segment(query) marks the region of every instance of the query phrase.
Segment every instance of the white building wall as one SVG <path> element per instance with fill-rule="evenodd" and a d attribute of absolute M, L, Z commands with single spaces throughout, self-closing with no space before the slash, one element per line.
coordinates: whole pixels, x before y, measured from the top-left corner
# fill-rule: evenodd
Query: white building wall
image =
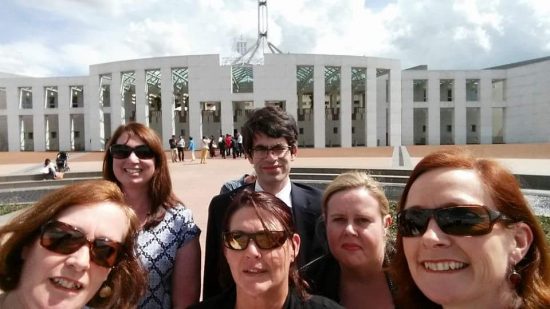
<path fill-rule="evenodd" d="M 58 132 L 57 140 L 50 141 L 50 146 L 58 143 L 60 150 L 69 150 L 76 144 L 82 144 L 86 150 L 103 150 L 105 145 L 104 127 L 115 129 L 126 119 L 120 89 L 121 72 L 132 71 L 136 73 L 136 120 L 148 124 L 149 109 L 146 91 L 145 70 L 161 69 L 162 124 L 156 126 L 161 131 L 163 143 L 168 147 L 168 139 L 175 131 L 174 106 L 171 72 L 174 67 L 187 67 L 189 71 L 189 135 L 198 140 L 203 135 L 202 102 L 221 102 L 221 117 L 218 125 L 223 133 L 233 132 L 233 101 L 253 101 L 255 107 L 265 106 L 266 101 L 284 101 L 287 112 L 297 118 L 296 66 L 301 65 L 314 65 L 314 92 L 313 131 L 306 138 L 319 149 L 325 147 L 325 135 L 332 132 L 332 126 L 338 126 L 341 146 L 349 148 L 352 144 L 352 116 L 351 67 L 367 67 L 365 104 L 366 108 L 364 137 L 367 146 L 414 144 L 414 108 L 428 108 L 428 144 L 440 144 L 440 108 L 452 108 L 454 144 L 465 144 L 473 121 L 466 118 L 466 109 L 480 108 L 478 132 L 481 143 L 492 143 L 492 108 L 504 107 L 504 141 L 508 143 L 549 142 L 550 98 L 550 60 L 498 70 L 444 71 L 414 70 L 401 71 L 399 60 L 357 56 L 267 54 L 262 65 L 254 66 L 254 93 L 231 93 L 231 66 L 221 66 L 217 55 L 181 56 L 121 61 L 90 66 L 90 76 L 41 78 L 12 76 L 0 78 L 0 87 L 5 88 L 6 106 L 0 112 L 6 119 L 8 149 L 15 152 L 21 149 L 21 124 L 25 123 L 25 132 L 32 132 L 34 139 L 27 142 L 27 149 L 46 150 L 46 116 L 49 130 Z M 337 66 L 341 68 L 340 119 L 327 129 L 325 118 L 324 71 L 326 66 Z M 99 78 L 100 74 L 111 74 L 111 107 L 99 106 Z M 413 102 L 413 79 L 428 79 L 428 102 Z M 454 79 L 453 102 L 440 102 L 439 83 L 441 79 Z M 19 87 L 33 87 L 33 109 L 19 109 Z M 479 79 L 479 101 L 466 102 L 466 79 Z M 84 86 L 84 107 L 72 108 L 69 86 Z M 56 86 L 58 90 L 58 108 L 46 108 L 45 86 Z M 505 99 L 493 98 L 492 79 L 505 79 Z M 390 70 L 386 75 L 376 78 L 377 69 Z M 73 129 L 82 131 L 80 139 L 75 139 L 71 134 Z M 103 123 L 105 113 L 109 114 L 110 124 Z"/>
<path fill-rule="evenodd" d="M 548 124 L 550 121 L 550 60 L 542 62 L 513 68 L 507 70 L 506 89 L 506 104 L 504 126 L 505 124 L 505 143 L 519 143 L 550 142 L 550 127 Z"/>

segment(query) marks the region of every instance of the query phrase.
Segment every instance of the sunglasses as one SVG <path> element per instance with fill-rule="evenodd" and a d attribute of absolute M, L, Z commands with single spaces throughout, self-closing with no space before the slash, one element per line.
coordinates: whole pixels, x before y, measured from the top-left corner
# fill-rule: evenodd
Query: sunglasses
<path fill-rule="evenodd" d="M 132 152 L 140 159 L 151 159 L 155 157 L 155 153 L 153 151 L 149 146 L 145 145 L 141 145 L 134 148 L 123 144 L 115 144 L 110 146 L 109 150 L 112 157 L 116 159 L 125 159 L 130 156 Z"/>
<path fill-rule="evenodd" d="M 117 262 L 122 249 L 122 244 L 118 242 L 112 241 L 106 238 L 97 238 L 93 240 L 88 240 L 83 232 L 71 225 L 58 221 L 50 221 L 41 228 L 40 244 L 45 248 L 53 252 L 66 255 L 74 253 L 83 246 L 88 245 L 90 252 L 90 259 L 96 264 L 103 267 L 110 268 L 114 266 Z"/>
<path fill-rule="evenodd" d="M 507 219 L 504 215 L 499 212 L 480 205 L 463 205 L 432 209 L 426 209 L 418 207 L 412 207 L 399 212 L 397 217 L 398 223 L 398 231 L 404 237 L 416 237 L 421 236 L 426 232 L 430 219 L 433 217 L 441 230 L 448 235 L 463 236 L 477 236 L 487 234 L 491 232 L 494 224 L 500 219 Z"/>
<path fill-rule="evenodd" d="M 268 250 L 277 248 L 282 246 L 286 241 L 289 237 L 288 233 L 284 231 L 261 231 L 254 233 L 247 233 L 240 231 L 232 231 L 230 232 L 225 232 L 223 235 L 224 245 L 228 248 L 234 250 L 245 250 L 248 246 L 250 239 L 253 239 L 257 247 L 261 249 Z"/>

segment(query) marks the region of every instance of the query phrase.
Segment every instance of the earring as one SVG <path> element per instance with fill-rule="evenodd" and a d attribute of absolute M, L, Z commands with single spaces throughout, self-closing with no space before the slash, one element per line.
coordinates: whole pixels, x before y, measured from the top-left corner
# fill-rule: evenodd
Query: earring
<path fill-rule="evenodd" d="M 512 267 L 512 270 L 508 277 L 508 279 L 512 284 L 514 288 L 517 288 L 521 282 L 521 274 L 514 268 L 516 267 Z"/>
<path fill-rule="evenodd" d="M 111 296 L 112 295 L 112 291 L 111 287 L 105 284 L 100 290 L 99 292 L 99 296 L 102 298 L 107 298 Z"/>

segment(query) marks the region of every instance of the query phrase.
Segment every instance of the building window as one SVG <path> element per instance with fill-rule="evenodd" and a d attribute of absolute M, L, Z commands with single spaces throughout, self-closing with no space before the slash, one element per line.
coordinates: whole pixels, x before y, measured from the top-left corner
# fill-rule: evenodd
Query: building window
<path fill-rule="evenodd" d="M 469 101 L 479 101 L 479 86 L 480 80 L 478 79 L 467 79 L 466 82 L 466 100 Z"/>
<path fill-rule="evenodd" d="M 338 127 L 333 127 L 333 133 L 336 134 L 338 133 Z"/>
<path fill-rule="evenodd" d="M 426 80 L 413 80 L 413 101 L 416 102 L 426 102 L 427 100 L 427 87 L 428 81 Z"/>
<path fill-rule="evenodd" d="M 452 125 L 447 125 L 447 132 L 452 132 Z"/>
<path fill-rule="evenodd" d="M 28 139 L 33 139 L 33 132 L 29 132 L 28 135 Z"/>
<path fill-rule="evenodd" d="M 476 132 L 477 129 L 475 124 L 473 125 L 471 125 L 471 132 Z"/>
<path fill-rule="evenodd" d="M 236 65 L 232 66 L 231 70 L 232 76 L 232 93 L 253 93 L 253 80 L 254 82 L 253 73 L 253 67 L 250 65 L 244 64 L 242 65 Z"/>
<path fill-rule="evenodd" d="M 443 102 L 453 102 L 453 98 L 454 80 L 450 79 L 441 79 L 440 82 L 440 101 Z"/>
<path fill-rule="evenodd" d="M 80 136 L 80 132 L 78 131 L 74 131 L 74 138 L 79 138 Z"/>
<path fill-rule="evenodd" d="M 300 127 L 299 130 L 299 134 L 304 134 L 304 128 Z"/>
<path fill-rule="evenodd" d="M 356 133 L 355 132 L 355 127 L 352 127 L 352 134 Z"/>
<path fill-rule="evenodd" d="M 53 138 L 57 138 L 57 132 L 53 131 L 51 132 L 50 133 L 50 137 Z"/>
<path fill-rule="evenodd" d="M 425 133 L 426 131 L 426 125 L 423 125 L 422 128 L 422 132 Z"/>

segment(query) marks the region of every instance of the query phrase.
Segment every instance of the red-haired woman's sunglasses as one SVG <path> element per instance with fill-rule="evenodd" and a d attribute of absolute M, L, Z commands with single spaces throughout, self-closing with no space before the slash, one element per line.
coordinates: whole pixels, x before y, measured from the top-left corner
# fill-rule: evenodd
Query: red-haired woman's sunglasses
<path fill-rule="evenodd" d="M 402 237 L 416 237 L 421 236 L 425 233 L 431 218 L 434 218 L 440 229 L 446 234 L 458 236 L 475 236 L 487 234 L 491 232 L 494 224 L 499 220 L 507 219 L 504 215 L 499 212 L 480 205 L 460 205 L 448 207 L 431 209 L 417 207 L 411 207 L 400 212 L 397 217 L 398 221 L 398 230 Z"/>
<path fill-rule="evenodd" d="M 104 238 L 97 238 L 92 240 L 88 240 L 83 232 L 71 225 L 58 221 L 50 221 L 41 228 L 40 243 L 46 249 L 56 253 L 68 255 L 77 251 L 83 246 L 88 245 L 90 253 L 90 259 L 97 265 L 108 268 L 113 267 L 117 262 L 123 246 L 121 243 Z"/>

